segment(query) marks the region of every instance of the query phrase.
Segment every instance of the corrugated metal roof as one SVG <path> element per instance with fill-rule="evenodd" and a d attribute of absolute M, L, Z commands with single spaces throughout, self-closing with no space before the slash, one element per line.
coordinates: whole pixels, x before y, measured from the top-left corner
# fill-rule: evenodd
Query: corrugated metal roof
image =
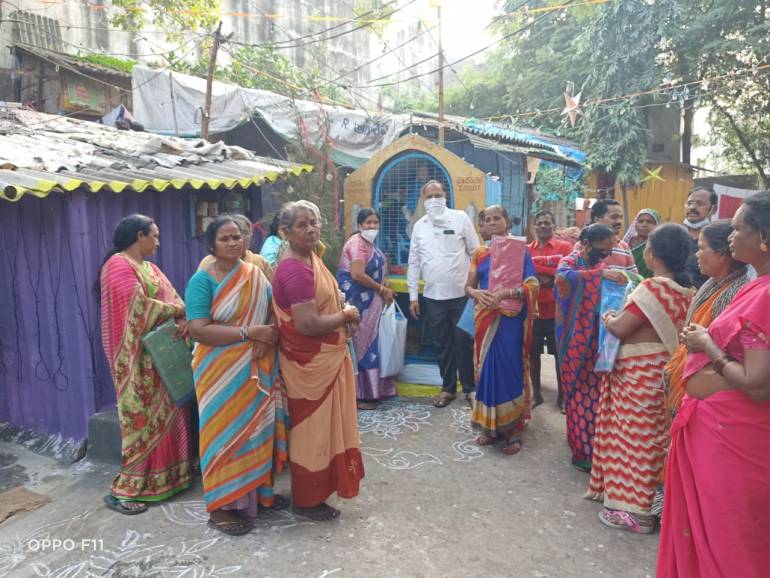
<path fill-rule="evenodd" d="M 585 153 L 576 146 L 563 139 L 523 131 L 491 123 L 480 121 L 476 119 L 465 119 L 463 123 L 464 130 L 474 134 L 512 144 L 550 151 L 569 158 L 574 164 L 583 165 L 585 161 Z"/>
<path fill-rule="evenodd" d="M 0 106 L 0 200 L 17 201 L 27 194 L 42 198 L 53 192 L 66 192 L 78 189 L 94 193 L 104 192 L 180 190 L 184 187 L 218 189 L 244 188 L 291 174 L 296 175 L 312 170 L 312 166 L 257 156 L 243 148 L 199 140 L 187 140 L 141 132 L 123 131 L 96 123 L 20 109 Z"/>

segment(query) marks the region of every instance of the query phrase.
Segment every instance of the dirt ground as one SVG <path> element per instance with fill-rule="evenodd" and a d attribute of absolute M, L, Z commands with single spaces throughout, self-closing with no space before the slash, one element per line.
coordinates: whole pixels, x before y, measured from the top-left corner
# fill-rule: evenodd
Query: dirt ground
<path fill-rule="evenodd" d="M 102 501 L 116 468 L 83 461 L 67 467 L 13 444 L 0 443 L 0 490 L 20 485 L 49 496 L 52 501 L 38 510 L 15 516 L 0 524 L 0 578 L 42 576 L 62 578 L 151 576 L 156 577 L 216 578 L 220 576 L 338 578 L 353 576 L 462 577 L 475 575 L 489 577 L 653 577 L 658 535 L 643 536 L 607 529 L 597 521 L 600 504 L 583 499 L 588 477 L 570 467 L 564 432 L 564 417 L 556 410 L 552 362 L 544 360 L 546 404 L 536 409 L 520 454 L 506 458 L 495 448 L 478 448 L 469 424 L 470 411 L 457 400 L 447 408 L 437 410 L 426 399 L 399 399 L 387 402 L 379 411 L 358 414 L 366 472 L 359 498 L 334 502 L 343 511 L 340 520 L 326 523 L 311 522 L 284 510 L 264 518 L 249 535 L 234 539 L 207 528 L 199 480 L 193 489 L 138 516 L 124 516 L 102 507 Z M 288 476 L 279 477 L 278 490 L 288 494 Z"/>

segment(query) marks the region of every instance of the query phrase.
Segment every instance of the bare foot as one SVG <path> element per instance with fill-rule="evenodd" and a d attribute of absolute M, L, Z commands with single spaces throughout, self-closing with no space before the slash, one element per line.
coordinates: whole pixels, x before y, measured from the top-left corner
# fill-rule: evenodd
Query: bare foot
<path fill-rule="evenodd" d="M 371 401 L 358 401 L 357 404 L 357 408 L 360 410 L 376 410 L 378 406 L 377 402 Z"/>
<path fill-rule="evenodd" d="M 339 517 L 340 511 L 324 503 L 323 503 L 318 506 L 309 508 L 301 508 L 293 505 L 293 511 L 299 515 L 317 521 L 330 521 Z"/>

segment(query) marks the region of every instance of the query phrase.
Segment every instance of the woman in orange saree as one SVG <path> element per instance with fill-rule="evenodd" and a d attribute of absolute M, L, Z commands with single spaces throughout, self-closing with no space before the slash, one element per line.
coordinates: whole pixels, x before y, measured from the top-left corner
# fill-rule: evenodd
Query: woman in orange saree
<path fill-rule="evenodd" d="M 243 249 L 242 231 L 232 216 L 223 215 L 213 221 L 206 231 L 207 243 L 213 258 L 208 267 L 199 271 L 191 278 L 186 291 L 187 311 L 191 334 L 197 343 L 193 357 L 193 370 L 200 422 L 200 448 L 204 495 L 207 510 L 210 514 L 209 526 L 229 535 L 241 535 L 250 531 L 259 507 L 278 509 L 288 506 L 287 499 L 273 494 L 273 477 L 283 469 L 286 459 L 286 420 L 284 393 L 276 379 L 275 348 L 276 333 L 271 321 L 270 286 L 262 271 L 256 266 L 241 260 Z"/>
<path fill-rule="evenodd" d="M 732 258 L 728 239 L 733 229 L 728 221 L 711 223 L 702 230 L 699 238 L 697 256 L 700 272 L 709 278 L 699 289 L 692 301 L 684 325 L 693 323 L 706 327 L 729 305 L 739 290 L 750 281 L 747 266 Z M 687 354 L 687 347 L 681 342 L 664 371 L 664 381 L 666 389 L 666 411 L 669 421 L 673 420 L 680 406 L 685 393 L 683 375 Z"/>
<path fill-rule="evenodd" d="M 143 215 L 132 215 L 123 219 L 116 228 L 112 250 L 102 267 L 96 289 L 100 299 L 102 340 L 117 393 L 117 406 L 122 445 L 121 471 L 113 481 L 111 493 L 103 498 L 106 506 L 123 514 L 138 514 L 147 510 L 146 503 L 164 500 L 191 486 L 191 473 L 189 412 L 187 407 L 176 407 L 141 343 L 141 337 L 164 321 L 174 318 L 178 320 L 178 337 L 184 336 L 187 330 L 184 304 L 159 268 L 145 259 L 155 253 L 159 245 L 159 230 L 152 219 Z"/>
<path fill-rule="evenodd" d="M 297 513 L 318 520 L 329 520 L 339 516 L 339 511 L 324 502 L 334 493 L 343 498 L 353 498 L 358 494 L 360 481 L 364 474 L 357 423 L 355 379 L 348 341 L 350 332 L 360 319 L 357 308 L 347 305 L 343 307 L 338 283 L 314 251 L 320 237 L 320 213 L 315 205 L 306 201 L 287 204 L 281 211 L 281 229 L 289 244 L 276 269 L 273 281 L 273 305 L 278 325 L 280 370 L 287 390 L 290 419 L 289 450 L 293 507 Z"/>

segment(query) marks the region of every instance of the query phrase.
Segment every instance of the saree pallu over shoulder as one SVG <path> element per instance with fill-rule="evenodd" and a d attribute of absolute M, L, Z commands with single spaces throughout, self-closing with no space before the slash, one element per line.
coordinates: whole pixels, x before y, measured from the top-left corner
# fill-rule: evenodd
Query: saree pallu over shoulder
<path fill-rule="evenodd" d="M 364 475 L 357 424 L 355 382 L 345 329 L 337 330 L 316 338 L 305 336 L 297 331 L 290 310 L 283 310 L 274 299 L 273 304 L 278 324 L 281 374 L 286 385 L 291 426 L 289 433 L 290 462 L 293 503 L 299 507 L 315 507 L 335 492 L 342 498 L 352 498 L 358 494 L 360 481 Z M 337 282 L 318 257 L 312 255 L 315 300 L 320 315 L 329 315 L 339 312 L 341 307 Z"/>
<path fill-rule="evenodd" d="M 492 310 L 476 304 L 474 310 L 474 363 L 477 387 L 471 420 L 472 425 L 487 435 L 520 434 L 531 419 L 531 402 L 532 394 L 529 369 L 529 352 L 531 348 L 533 323 L 538 313 L 539 286 L 531 258 L 527 252 L 524 265 L 522 288 L 526 305 L 517 315 L 498 309 Z M 472 265 L 476 270 L 480 289 L 487 289 L 491 262 L 489 247 L 480 247 L 473 258 Z"/>
<path fill-rule="evenodd" d="M 183 303 L 166 277 L 155 265 L 149 262 L 140 265 L 120 253 L 107 260 L 101 271 L 101 330 L 104 347 L 116 390 L 118 415 L 121 432 L 121 471 L 113 482 L 112 493 L 119 498 L 153 501 L 162 500 L 191 485 L 191 466 L 189 458 L 189 425 L 187 408 L 177 408 L 168 393 L 141 342 L 141 337 L 164 321 L 172 317 Z"/>
<path fill-rule="evenodd" d="M 677 346 L 677 336 L 686 316 L 692 292 L 667 278 L 656 277 L 644 280 L 629 296 L 629 302 L 635 303 L 644 314 L 662 341 L 622 345 L 612 371 L 605 379 L 602 386 L 593 452 L 593 459 L 589 489 L 586 497 L 604 501 L 605 507 L 643 515 L 649 514 L 661 477 L 668 443 L 665 410 L 665 392 L 663 386 L 663 370 Z"/>
<path fill-rule="evenodd" d="M 641 282 L 628 298 L 629 302 L 634 302 L 645 315 L 647 319 L 655 330 L 670 355 L 674 354 L 679 344 L 679 335 L 691 300 L 694 293 L 692 289 L 682 287 L 672 280 L 664 277 L 654 277 Z"/>
<path fill-rule="evenodd" d="M 224 346 L 196 345 L 193 358 L 193 367 L 200 418 L 200 449 L 205 503 L 209 512 L 233 502 L 257 488 L 271 488 L 274 474 L 281 471 L 286 460 L 286 419 L 282 389 L 278 380 L 274 354 L 258 359 L 253 358 L 253 346 L 249 341 Z M 243 262 L 225 277 L 215 291 L 211 305 L 211 321 L 217 324 L 237 326 L 265 324 L 268 320 L 270 303 L 267 278 L 256 266 Z M 272 491 L 260 494 L 260 505 L 271 506 Z"/>
<path fill-rule="evenodd" d="M 714 319 L 720 315 L 729 304 L 741 288 L 749 282 L 748 274 L 745 267 L 741 267 L 719 282 L 712 278 L 704 283 L 692 299 L 684 324 L 695 323 L 708 328 Z M 685 392 L 683 375 L 687 354 L 687 350 L 685 344 L 679 344 L 676 351 L 664 369 L 664 383 L 666 391 L 666 414 L 669 419 L 669 426 L 681 404 Z"/>

